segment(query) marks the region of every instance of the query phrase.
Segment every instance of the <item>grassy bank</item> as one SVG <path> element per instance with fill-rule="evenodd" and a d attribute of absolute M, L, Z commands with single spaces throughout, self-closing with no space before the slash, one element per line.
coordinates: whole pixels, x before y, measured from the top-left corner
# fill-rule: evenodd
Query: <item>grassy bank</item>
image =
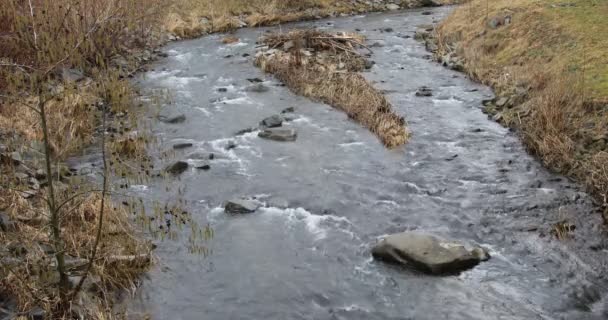
<path fill-rule="evenodd" d="M 554 0 L 531 1 L 521 0 L 474 0 L 459 7 L 437 28 L 438 58 L 445 61 L 454 56 L 464 59 L 463 68 L 473 78 L 494 88 L 499 98 L 487 103 L 486 110 L 495 119 L 508 126 L 517 128 L 523 140 L 532 152 L 538 155 L 549 168 L 572 177 L 581 182 L 605 204 L 608 197 L 608 39 L 608 1 L 576 0 L 566 2 Z"/>
<path fill-rule="evenodd" d="M 247 26 L 251 27 L 275 25 L 288 22 L 317 19 L 331 16 L 348 15 L 376 11 L 394 10 L 397 6 L 402 9 L 427 6 L 459 3 L 463 0 L 406 0 L 392 1 L 338 0 L 209 0 L 205 1 L 191 0 L 177 0 L 170 13 L 166 17 L 164 21 L 167 30 L 181 37 L 195 37 L 206 33 L 230 31 L 240 27 Z"/>

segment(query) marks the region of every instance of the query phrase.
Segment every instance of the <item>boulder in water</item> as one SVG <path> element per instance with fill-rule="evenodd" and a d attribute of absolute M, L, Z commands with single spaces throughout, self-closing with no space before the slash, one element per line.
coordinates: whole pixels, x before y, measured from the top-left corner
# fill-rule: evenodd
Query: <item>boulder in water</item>
<path fill-rule="evenodd" d="M 226 203 L 224 208 L 226 213 L 231 214 L 243 214 L 252 213 L 256 211 L 260 207 L 260 203 L 256 200 L 242 199 L 234 199 L 227 202 Z"/>
<path fill-rule="evenodd" d="M 412 267 L 418 270 L 431 274 L 439 275 L 444 274 L 453 274 L 473 267 L 481 262 L 489 259 L 489 253 L 479 246 L 469 250 L 462 244 L 457 242 L 445 240 L 432 235 L 418 232 L 406 232 L 388 236 L 373 248 L 372 254 L 375 259 Z"/>
<path fill-rule="evenodd" d="M 258 133 L 259 137 L 264 139 L 284 142 L 293 141 L 297 140 L 297 134 L 296 130 L 292 129 L 281 129 L 274 128 L 270 129 L 266 129 Z"/>

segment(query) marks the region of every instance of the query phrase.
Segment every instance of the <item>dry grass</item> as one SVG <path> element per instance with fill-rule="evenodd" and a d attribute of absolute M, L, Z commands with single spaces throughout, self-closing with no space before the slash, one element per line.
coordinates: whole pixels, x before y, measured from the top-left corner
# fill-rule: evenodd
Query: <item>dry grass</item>
<path fill-rule="evenodd" d="M 378 136 L 385 146 L 392 148 L 405 144 L 408 140 L 409 134 L 405 127 L 405 120 L 391 110 L 391 106 L 387 99 L 377 90 L 367 82 L 363 76 L 357 73 L 364 68 L 365 61 L 355 50 L 362 45 L 362 38 L 356 35 L 340 34 L 329 34 L 313 30 L 306 30 L 268 36 L 262 39 L 263 43 L 273 48 L 283 48 L 288 43 L 294 46 L 287 51 L 270 49 L 275 53 L 258 55 L 256 63 L 262 70 L 273 74 L 295 92 L 301 95 L 324 102 L 347 113 L 349 117 L 360 123 Z"/>
<path fill-rule="evenodd" d="M 177 0 L 172 12 L 165 18 L 165 26 L 167 30 L 181 37 L 195 37 L 205 33 L 230 31 L 240 27 L 243 22 L 252 27 L 276 25 L 289 22 L 300 21 L 345 14 L 353 14 L 384 10 L 384 6 L 370 2 L 358 2 L 347 0 L 209 0 L 205 1 L 193 0 Z M 417 7 L 425 3 L 420 0 L 403 0 L 398 2 L 404 7 Z M 442 0 L 441 3 L 446 4 L 458 3 L 462 0 Z"/>
<path fill-rule="evenodd" d="M 471 77 L 492 86 L 499 96 L 512 98 L 515 106 L 502 111 L 505 124 L 519 128 L 526 145 L 543 160 L 548 167 L 576 178 L 583 183 L 605 203 L 608 193 L 608 183 L 606 150 L 608 143 L 608 39 L 608 24 L 605 19 L 608 14 L 608 2 L 587 0 L 564 1 L 546 0 L 538 1 L 510 0 L 484 1 L 476 0 L 460 7 L 438 28 L 437 33 L 442 53 L 453 52 L 466 60 L 466 70 Z M 512 23 L 494 28 L 488 26 L 489 19 L 510 17 Z M 516 89 L 527 93 L 523 97 L 515 95 Z"/>
<path fill-rule="evenodd" d="M 9 251 L 2 254 L 5 262 L 0 270 L 2 277 L 0 294 L 15 299 L 20 312 L 26 312 L 37 305 L 51 314 L 58 302 L 57 286 L 53 285 L 57 282 L 57 273 L 53 267 L 54 257 L 48 250 L 53 246 L 49 230 L 47 213 L 41 209 L 43 205 L 35 202 L 24 200 L 17 191 L 0 189 L 0 206 L 16 224 L 13 229 L 6 232 L 0 232 L 0 246 Z M 91 276 L 86 288 L 73 303 L 72 309 L 79 312 L 87 319 L 100 319 L 94 314 L 101 312 L 107 316 L 112 314 L 111 307 L 114 300 L 112 293 L 121 290 L 131 291 L 134 287 L 138 277 L 148 265 L 150 247 L 133 230 L 126 210 L 122 207 L 114 207 L 106 201 L 106 207 L 102 241 Z M 76 260 L 82 260 L 78 266 L 70 271 L 71 277 L 81 275 L 83 263 L 87 261 L 94 243 L 101 198 L 97 193 L 89 192 L 88 195 L 69 202 L 68 209 L 64 215 L 62 228 L 66 254 Z M 60 194 L 62 200 L 82 190 L 78 190 L 65 186 Z M 143 253 L 147 258 L 140 259 L 134 264 L 120 258 L 124 256 L 138 256 Z M 10 176 L 10 172 L 2 171 L 6 178 Z"/>

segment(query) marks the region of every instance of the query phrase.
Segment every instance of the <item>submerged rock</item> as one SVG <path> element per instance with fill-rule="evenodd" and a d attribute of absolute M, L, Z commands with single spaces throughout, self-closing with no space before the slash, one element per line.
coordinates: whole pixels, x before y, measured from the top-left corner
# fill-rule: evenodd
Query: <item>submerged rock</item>
<path fill-rule="evenodd" d="M 176 124 L 185 122 L 186 118 L 186 116 L 182 114 L 179 115 L 170 117 L 164 116 L 159 116 L 158 119 L 162 122 L 170 124 Z"/>
<path fill-rule="evenodd" d="M 279 129 L 273 128 L 275 129 L 267 129 L 262 131 L 257 135 L 261 138 L 271 140 L 284 142 L 293 141 L 297 140 L 297 134 L 296 130 L 290 129 Z"/>
<path fill-rule="evenodd" d="M 260 126 L 262 127 L 269 128 L 281 127 L 284 120 L 283 116 L 277 115 L 273 115 L 273 116 L 266 118 L 260 122 Z"/>
<path fill-rule="evenodd" d="M 167 172 L 174 175 L 178 175 L 184 172 L 188 169 L 189 166 L 187 162 L 181 161 L 179 161 L 167 167 L 165 170 Z"/>
<path fill-rule="evenodd" d="M 490 258 L 488 253 L 483 248 L 477 247 L 469 250 L 462 244 L 457 242 L 444 240 L 432 235 L 418 232 L 406 232 L 388 236 L 373 248 L 372 254 L 375 259 L 412 267 L 424 272 L 437 275 L 444 274 L 453 274 L 474 267 L 482 261 L 486 261 Z"/>
<path fill-rule="evenodd" d="M 429 97 L 433 95 L 432 90 L 431 88 L 425 86 L 421 86 L 417 91 L 415 95 L 419 97 Z"/>
<path fill-rule="evenodd" d="M 255 200 L 243 199 L 234 199 L 227 202 L 226 203 L 224 208 L 226 213 L 231 214 L 245 214 L 254 212 L 261 206 L 259 202 Z"/>
<path fill-rule="evenodd" d="M 173 149 L 180 150 L 180 149 L 184 149 L 192 147 L 194 145 L 191 143 L 179 143 L 174 145 L 173 144 Z"/>
<path fill-rule="evenodd" d="M 250 92 L 261 93 L 269 91 L 269 88 L 263 84 L 261 83 L 256 83 L 245 88 L 245 91 Z"/>
<path fill-rule="evenodd" d="M 257 129 L 258 128 L 249 127 L 251 128 L 247 128 L 237 131 L 235 134 L 235 136 L 239 136 L 256 131 Z"/>

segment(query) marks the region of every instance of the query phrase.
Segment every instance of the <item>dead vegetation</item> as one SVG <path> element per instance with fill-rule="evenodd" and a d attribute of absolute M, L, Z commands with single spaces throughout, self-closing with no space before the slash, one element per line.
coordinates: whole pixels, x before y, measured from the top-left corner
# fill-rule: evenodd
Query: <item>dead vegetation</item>
<path fill-rule="evenodd" d="M 410 136 L 405 127 L 405 119 L 393 112 L 387 99 L 358 73 L 366 68 L 366 61 L 359 51 L 366 48 L 360 35 L 343 33 L 331 34 L 315 30 L 297 30 L 284 34 L 273 34 L 265 36 L 261 41 L 267 48 L 258 54 L 255 62 L 262 70 L 273 74 L 295 92 L 301 95 L 324 102 L 347 113 L 349 117 L 360 123 L 378 136 L 385 146 L 392 148 L 405 144 Z"/>
<path fill-rule="evenodd" d="M 244 26 L 252 27 L 277 25 L 289 22 L 310 20 L 341 15 L 350 15 L 376 11 L 384 11 L 389 10 L 387 6 L 397 4 L 401 8 L 410 8 L 435 5 L 459 3 L 463 0 L 433 0 L 370 1 L 364 0 L 209 0 L 205 1 L 191 0 L 177 0 L 165 19 L 164 24 L 169 32 L 181 37 L 188 38 L 199 36 L 206 33 L 221 32 L 228 32 Z"/>
<path fill-rule="evenodd" d="M 59 277 L 53 255 L 55 248 L 50 234 L 48 215 L 39 209 L 44 205 L 36 202 L 42 201 L 39 196 L 35 201 L 24 200 L 19 191 L 9 190 L 0 190 L 0 206 L 13 223 L 0 233 L 0 243 L 3 249 L 0 288 L 0 294 L 8 298 L 18 306 L 18 311 L 28 318 L 36 308 L 44 310 L 46 314 L 53 314 L 60 302 L 57 284 Z M 82 292 L 72 299 L 70 310 L 72 314 L 82 316 L 87 319 L 97 319 L 98 314 L 111 315 L 115 292 L 133 290 L 140 274 L 145 271 L 150 262 L 149 245 L 132 229 L 127 212 L 123 207 L 116 207 L 106 202 L 104 224 L 102 232 L 103 242 L 99 248 L 98 257 L 93 266 L 92 274 L 84 284 Z M 62 217 L 62 225 L 65 260 L 71 288 L 75 287 L 86 271 L 90 250 L 95 242 L 101 202 L 100 194 L 92 193 L 86 197 L 69 201 L 65 206 L 69 208 Z M 59 189 L 60 199 L 67 199 L 75 193 L 82 192 L 65 185 Z"/>
<path fill-rule="evenodd" d="M 581 182 L 605 204 L 608 196 L 608 159 L 606 152 L 608 145 L 608 68 L 608 57 L 605 53 L 608 46 L 608 24 L 604 22 L 608 11 L 608 3 L 600 1 L 570 1 L 568 5 L 553 0 L 537 1 L 488 1 L 475 0 L 458 8 L 437 30 L 439 57 L 455 55 L 464 59 L 464 69 L 473 78 L 493 87 L 499 97 L 486 107 L 487 112 L 497 120 L 507 125 L 518 129 L 526 145 L 551 169 L 573 177 Z"/>

